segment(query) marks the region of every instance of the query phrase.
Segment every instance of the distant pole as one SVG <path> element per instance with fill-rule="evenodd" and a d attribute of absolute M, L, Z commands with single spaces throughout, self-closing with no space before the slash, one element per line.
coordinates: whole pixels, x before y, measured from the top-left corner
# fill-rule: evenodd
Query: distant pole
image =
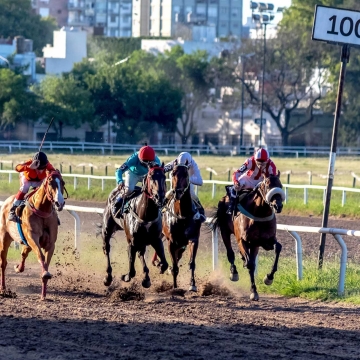
<path fill-rule="evenodd" d="M 266 54 L 266 29 L 267 23 L 262 23 L 264 26 L 264 40 L 263 45 L 264 43 L 263 56 L 263 69 L 262 84 L 261 103 L 260 123 L 260 132 L 259 147 L 263 146 L 262 145 L 262 139 L 263 115 L 264 95 L 264 80 L 265 74 Z"/>
<path fill-rule="evenodd" d="M 241 114 L 240 133 L 240 145 L 239 154 L 241 154 L 241 148 L 243 145 L 243 133 L 244 115 L 244 93 L 245 89 L 244 85 L 245 77 L 245 69 L 244 58 L 242 57 L 240 57 L 242 64 L 242 75 L 243 79 L 242 83 L 241 104 Z"/>
<path fill-rule="evenodd" d="M 330 207 L 331 195 L 332 188 L 333 184 L 335 165 L 337 146 L 338 130 L 341 111 L 342 99 L 345 75 L 346 71 L 346 66 L 349 61 L 350 53 L 350 45 L 344 44 L 341 51 L 341 67 L 340 71 L 336 106 L 333 129 L 331 149 L 329 162 L 328 177 L 326 192 L 326 196 L 324 209 L 322 223 L 322 227 L 328 227 L 328 219 Z M 319 249 L 318 264 L 319 269 L 323 268 L 322 267 L 325 247 L 326 234 L 321 234 L 320 239 Z"/>

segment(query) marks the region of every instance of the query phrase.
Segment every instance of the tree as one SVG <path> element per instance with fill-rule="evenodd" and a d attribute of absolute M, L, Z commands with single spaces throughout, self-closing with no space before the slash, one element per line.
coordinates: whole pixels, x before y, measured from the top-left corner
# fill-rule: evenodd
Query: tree
<path fill-rule="evenodd" d="M 313 111 L 314 107 L 321 98 L 321 87 L 324 81 L 325 70 L 320 66 L 318 54 L 309 52 L 305 43 L 303 48 L 298 41 L 298 35 L 296 31 L 284 33 L 280 31 L 276 39 L 267 40 L 267 50 L 265 62 L 266 68 L 264 82 L 264 94 L 263 109 L 272 117 L 281 133 L 283 145 L 287 147 L 290 135 L 314 120 Z M 246 74 L 241 74 L 237 68 L 234 72 L 241 83 L 243 82 L 251 103 L 260 109 L 261 105 L 263 64 L 263 41 L 249 42 L 244 52 L 255 54 L 247 66 Z M 298 123 L 292 122 L 292 113 L 301 106 L 306 106 L 306 119 Z M 294 43 L 300 44 L 295 48 Z"/>
<path fill-rule="evenodd" d="M 47 43 L 51 43 L 52 41 L 53 32 L 57 27 L 55 19 L 49 18 L 42 18 L 38 15 L 32 13 L 31 2 L 28 0 L 0 0 L 0 36 L 7 38 L 13 38 L 16 36 L 20 35 L 33 40 L 33 46 L 34 50 L 38 56 L 42 56 L 42 49 Z"/>
<path fill-rule="evenodd" d="M 292 6 L 285 13 L 284 17 L 281 23 L 282 31 L 297 31 L 301 35 L 297 44 L 301 43 L 306 46 L 312 53 L 316 53 L 322 63 L 328 70 L 330 74 L 328 81 L 331 85 L 331 90 L 327 95 L 320 103 L 322 109 L 331 113 L 335 112 L 336 96 L 340 64 L 339 59 L 340 47 L 327 44 L 316 41 L 310 41 L 313 21 L 313 15 L 316 4 L 356 10 L 360 10 L 360 3 L 356 0 L 292 0 Z M 360 58 L 355 50 L 351 54 L 347 70 L 344 89 L 341 121 L 339 134 L 341 143 L 345 146 L 358 143 L 360 134 L 360 96 L 358 92 L 358 85 L 360 81 Z"/>
<path fill-rule="evenodd" d="M 41 99 L 41 117 L 44 122 L 50 122 L 53 117 L 54 119 L 54 128 L 60 140 L 62 137 L 62 130 L 64 125 L 72 126 L 76 129 L 93 117 L 94 109 L 93 105 L 90 100 L 90 92 L 78 86 L 76 81 L 72 76 L 59 78 L 55 77 L 47 77 L 38 85 L 33 88 L 35 92 Z"/>
<path fill-rule="evenodd" d="M 197 108 L 204 102 L 208 100 L 209 91 L 214 85 L 214 75 L 210 61 L 208 59 L 208 54 L 204 51 L 197 51 L 191 54 L 185 54 L 183 49 L 179 46 L 175 46 L 163 55 L 159 55 L 158 60 L 157 67 L 159 71 L 163 71 L 172 83 L 176 85 L 182 94 L 182 115 L 179 119 L 179 123 L 176 129 L 182 140 L 182 143 L 187 143 L 188 139 L 197 132 L 194 121 L 194 115 Z"/>
<path fill-rule="evenodd" d="M 18 122 L 24 120 L 33 120 L 37 114 L 37 100 L 34 94 L 28 91 L 26 78 L 25 77 L 10 70 L 11 69 L 0 69 L 0 127 L 3 129 L 10 126 L 14 126 Z"/>

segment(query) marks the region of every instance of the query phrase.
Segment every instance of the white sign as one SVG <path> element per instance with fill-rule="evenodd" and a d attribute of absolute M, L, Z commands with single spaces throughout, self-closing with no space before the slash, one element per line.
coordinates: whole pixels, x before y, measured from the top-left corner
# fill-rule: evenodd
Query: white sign
<path fill-rule="evenodd" d="M 314 23 L 313 25 L 312 40 L 316 40 L 344 44 L 360 45 L 360 12 L 351 10 L 328 7 L 320 5 L 317 5 L 315 10 Z"/>

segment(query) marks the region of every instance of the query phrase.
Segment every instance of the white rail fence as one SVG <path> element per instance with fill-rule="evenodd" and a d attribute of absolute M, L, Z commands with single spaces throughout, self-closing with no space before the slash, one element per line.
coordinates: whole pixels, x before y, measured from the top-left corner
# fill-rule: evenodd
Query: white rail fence
<path fill-rule="evenodd" d="M 342 238 L 341 235 L 360 237 L 360 231 L 331 228 L 307 227 L 301 226 L 277 224 L 277 230 L 282 230 L 286 231 L 294 238 L 295 242 L 296 265 L 297 269 L 297 279 L 300 281 L 303 277 L 302 252 L 302 242 L 298 232 L 324 233 L 333 235 L 335 239 L 338 243 L 341 249 L 340 266 L 338 289 L 338 295 L 344 295 L 345 289 L 345 280 L 347 261 L 347 248 L 346 244 Z M 79 249 L 81 230 L 81 222 L 77 212 L 82 212 L 103 214 L 104 208 L 84 207 L 69 205 L 65 205 L 64 209 L 75 219 L 74 238 L 74 248 Z M 218 269 L 218 230 L 212 230 L 212 258 L 213 270 Z M 212 218 L 207 218 L 206 222 L 210 225 Z M 4 201 L 0 201 L 0 205 L 1 207 Z"/>
<path fill-rule="evenodd" d="M 73 178 L 73 187 L 75 191 L 79 186 L 78 179 L 87 179 L 87 189 L 90 190 L 93 185 L 92 180 L 101 180 L 101 190 L 104 191 L 107 180 L 111 180 L 115 186 L 115 176 L 102 176 L 86 174 L 62 174 L 63 177 L 68 178 Z M 303 189 L 303 194 L 304 204 L 308 204 L 309 196 L 309 190 L 323 190 L 323 202 L 326 197 L 326 186 L 318 185 L 303 185 L 283 184 L 285 195 L 285 204 L 288 200 L 289 194 L 289 189 Z M 342 207 L 344 207 L 346 203 L 346 196 L 348 192 L 353 193 L 360 193 L 360 189 L 335 186 L 331 188 L 334 191 L 342 191 Z M 204 184 L 212 184 L 212 189 L 211 191 L 213 200 L 215 198 L 216 194 L 217 185 L 230 185 L 233 183 L 228 181 L 212 180 L 203 180 Z M 8 180 L 10 184 L 14 178 L 14 174 L 19 175 L 15 170 L 0 170 L 0 174 L 8 174 Z M 196 185 L 195 190 L 196 194 L 198 194 L 199 189 Z"/>
<path fill-rule="evenodd" d="M 197 153 L 198 157 L 201 154 L 225 154 L 229 155 L 252 154 L 254 150 L 254 146 L 241 146 L 243 147 L 228 145 L 178 144 L 162 144 L 158 145 L 152 145 L 156 151 L 163 152 L 167 155 L 169 153 L 177 153 L 183 151 Z M 66 150 L 73 154 L 76 151 L 80 152 L 93 151 L 97 151 L 103 154 L 107 152 L 132 152 L 138 150 L 141 145 L 133 144 L 115 144 L 103 143 L 81 142 L 59 142 L 55 141 L 51 142 L 44 142 L 43 150 L 57 151 Z M 330 147 L 314 146 L 269 146 L 268 150 L 272 156 L 277 155 L 291 155 L 296 157 L 303 156 L 311 156 L 318 155 L 325 156 L 329 155 Z M 31 150 L 38 149 L 39 144 L 35 141 L 1 141 L 0 148 L 6 148 L 10 154 L 14 151 Z M 360 155 L 360 148 L 339 147 L 337 151 L 337 155 L 352 156 L 356 156 Z"/>

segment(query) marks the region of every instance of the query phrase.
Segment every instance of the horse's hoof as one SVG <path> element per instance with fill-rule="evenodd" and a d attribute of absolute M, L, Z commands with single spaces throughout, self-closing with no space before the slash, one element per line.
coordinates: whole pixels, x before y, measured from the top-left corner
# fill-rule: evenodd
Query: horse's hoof
<path fill-rule="evenodd" d="M 160 261 L 158 260 L 154 260 L 156 261 L 152 261 L 152 265 L 156 267 L 158 267 L 160 265 Z"/>
<path fill-rule="evenodd" d="M 164 274 L 169 267 L 168 263 L 163 263 L 165 264 L 161 264 L 160 269 L 160 274 Z"/>
<path fill-rule="evenodd" d="M 239 281 L 239 275 L 236 271 L 236 273 L 230 273 L 230 280 L 234 282 Z"/>
<path fill-rule="evenodd" d="M 168 274 L 171 275 L 172 275 L 172 268 L 170 265 L 167 270 Z"/>
<path fill-rule="evenodd" d="M 142 286 L 145 288 L 149 288 L 151 287 L 151 283 L 150 279 L 144 279 L 142 282 Z"/>
<path fill-rule="evenodd" d="M 105 277 L 103 282 L 105 286 L 110 286 L 112 282 L 112 278 L 113 279 L 111 275 L 109 275 Z"/>
<path fill-rule="evenodd" d="M 197 287 L 195 286 L 190 286 L 189 289 L 190 290 L 188 291 L 197 292 Z"/>
<path fill-rule="evenodd" d="M 52 277 L 52 276 L 48 271 L 44 271 L 42 274 L 42 279 L 45 279 L 43 280 L 47 279 L 51 279 Z"/>
<path fill-rule="evenodd" d="M 273 279 L 269 279 L 267 275 L 266 275 L 263 280 L 265 284 L 266 285 L 268 286 L 272 284 L 273 283 Z"/>
<path fill-rule="evenodd" d="M 24 269 L 19 269 L 19 265 L 15 265 L 14 268 L 14 269 L 16 273 L 20 273 L 24 271 Z"/>
<path fill-rule="evenodd" d="M 130 274 L 125 274 L 127 275 L 122 275 L 121 278 L 122 281 L 126 282 L 130 282 L 131 278 L 129 275 Z"/>
<path fill-rule="evenodd" d="M 259 296 L 257 292 L 253 292 L 252 294 L 251 292 L 250 299 L 250 300 L 254 301 L 258 301 L 259 300 Z"/>

